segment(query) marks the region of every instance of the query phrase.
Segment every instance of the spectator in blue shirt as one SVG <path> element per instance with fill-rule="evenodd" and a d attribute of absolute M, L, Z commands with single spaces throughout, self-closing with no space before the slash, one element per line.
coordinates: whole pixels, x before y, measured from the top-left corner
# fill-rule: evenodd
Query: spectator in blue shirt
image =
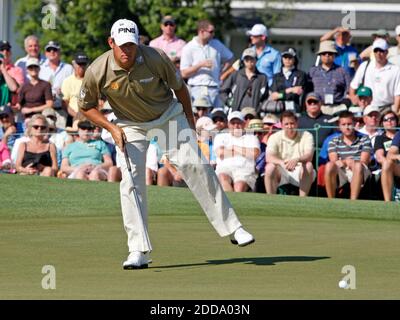
<path fill-rule="evenodd" d="M 330 40 L 334 39 L 337 52 L 334 62 L 337 65 L 342 67 L 348 73 L 351 78 L 353 77 L 360 61 L 359 55 L 357 51 L 354 47 L 350 45 L 351 37 L 350 30 L 342 27 L 338 27 L 329 31 L 323 35 L 320 39 L 321 42 L 326 40 Z"/>
<path fill-rule="evenodd" d="M 250 36 L 251 43 L 255 49 L 257 54 L 257 61 L 256 66 L 259 72 L 265 74 L 268 78 L 268 84 L 270 88 L 273 81 L 273 75 L 279 73 L 281 70 L 281 56 L 278 50 L 273 48 L 267 44 L 268 32 L 267 28 L 262 24 L 255 24 L 250 31 L 247 31 L 246 35 Z"/>

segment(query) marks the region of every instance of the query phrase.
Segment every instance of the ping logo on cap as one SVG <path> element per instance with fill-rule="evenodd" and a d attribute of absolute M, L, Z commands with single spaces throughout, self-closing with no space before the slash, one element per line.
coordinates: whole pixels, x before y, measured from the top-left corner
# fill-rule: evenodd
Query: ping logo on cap
<path fill-rule="evenodd" d="M 130 28 L 118 28 L 118 33 L 124 32 L 125 33 L 136 33 L 136 31 L 134 27 Z"/>

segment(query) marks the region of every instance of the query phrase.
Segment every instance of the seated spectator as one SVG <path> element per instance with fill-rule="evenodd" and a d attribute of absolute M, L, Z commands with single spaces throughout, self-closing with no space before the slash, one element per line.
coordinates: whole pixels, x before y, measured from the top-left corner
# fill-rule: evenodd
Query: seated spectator
<path fill-rule="evenodd" d="M 294 48 L 288 47 L 282 54 L 282 68 L 280 73 L 274 75 L 273 82 L 271 88 L 271 92 L 270 100 L 282 102 L 281 110 L 273 110 L 267 109 L 262 111 L 276 113 L 280 113 L 285 110 L 300 113 L 302 104 L 301 97 L 305 89 L 307 80 L 307 75 L 302 71 L 298 69 L 298 62 L 297 53 Z"/>
<path fill-rule="evenodd" d="M 62 83 L 61 87 L 61 91 L 68 115 L 69 120 L 67 124 L 69 124 L 75 116 L 79 110 L 78 105 L 78 99 L 83 78 L 85 74 L 87 67 L 89 63 L 89 59 L 86 54 L 82 52 L 77 52 L 74 56 L 72 63 L 74 73 L 66 78 Z"/>
<path fill-rule="evenodd" d="M 53 107 L 53 97 L 51 91 L 51 86 L 49 82 L 39 79 L 39 70 L 40 72 L 39 60 L 35 58 L 31 58 L 26 61 L 26 66 L 30 80 L 21 87 L 18 98 L 18 102 L 16 106 L 20 111 L 24 117 L 24 119 L 30 117 L 35 114 L 40 114 L 44 109 Z"/>
<path fill-rule="evenodd" d="M 375 143 L 374 142 L 375 159 L 381 167 L 386 159 L 387 153 L 389 150 L 393 139 L 396 133 L 396 128 L 399 124 L 399 119 L 397 115 L 391 110 L 387 110 L 386 112 L 382 114 L 381 121 L 381 125 L 384 129 L 383 134 L 376 136 Z"/>
<path fill-rule="evenodd" d="M 378 129 L 381 115 L 380 114 L 379 109 L 380 108 L 369 105 L 371 106 L 366 107 L 363 112 L 363 116 L 364 126 L 360 129 L 358 130 L 359 132 L 368 136 L 370 140 L 372 148 L 374 148 L 375 141 L 376 137 L 382 134 L 383 132 L 382 130 Z"/>
<path fill-rule="evenodd" d="M 16 171 L 22 175 L 30 175 L 55 176 L 58 170 L 56 150 L 55 145 L 47 141 L 48 125 L 45 117 L 38 113 L 31 118 L 28 124 L 27 133 L 30 138 L 28 142 L 24 142 L 19 145 L 16 163 Z"/>
<path fill-rule="evenodd" d="M 312 162 L 314 151 L 314 144 L 313 137 L 308 131 L 298 131 L 298 120 L 295 114 L 290 111 L 284 111 L 281 115 L 282 130 L 274 134 L 269 138 L 267 146 L 266 155 L 265 182 L 265 186 L 267 194 L 276 194 L 279 186 L 289 184 L 299 187 L 299 195 L 305 197 L 309 192 L 316 175 Z"/>
<path fill-rule="evenodd" d="M 4 144 L 1 140 L 0 142 L 0 172 L 10 172 L 10 170 L 12 167 L 11 157 L 10 152 L 6 144 Z"/>
<path fill-rule="evenodd" d="M 279 122 L 279 120 L 276 115 L 272 114 L 267 114 L 262 118 L 264 135 L 262 139 L 262 144 L 263 142 L 266 146 L 270 136 L 277 131 L 280 130 L 281 126 Z"/>
<path fill-rule="evenodd" d="M 105 142 L 93 139 L 93 134 L 96 127 L 88 121 L 80 121 L 78 124 L 78 136 L 75 142 L 68 144 L 66 148 L 64 149 L 61 170 L 71 179 L 76 179 L 96 181 L 107 181 L 108 170 L 112 165 L 112 160 Z"/>
<path fill-rule="evenodd" d="M 198 142 L 199 147 L 202 153 L 206 159 L 209 164 L 216 165 L 216 157 L 213 151 L 212 131 L 216 129 L 216 125 L 213 122 L 211 118 L 205 116 L 200 118 L 196 122 L 196 131 Z"/>
<path fill-rule="evenodd" d="M 301 129 L 305 129 L 313 135 L 316 146 L 316 152 L 314 153 L 313 162 L 316 166 L 316 156 L 321 148 L 325 139 L 335 131 L 332 127 L 332 117 L 327 115 L 322 114 L 321 109 L 321 98 L 315 92 L 307 93 L 306 100 L 306 114 L 300 117 L 298 123 L 298 127 Z M 316 128 L 316 127 L 320 127 L 316 130 L 312 130 Z"/>
<path fill-rule="evenodd" d="M 371 105 L 373 98 L 372 94 L 372 90 L 368 87 L 364 86 L 361 86 L 357 89 L 356 94 L 358 98 L 357 103 L 358 101 L 358 106 L 362 108 L 363 111 L 367 106 Z"/>
<path fill-rule="evenodd" d="M 367 136 L 357 132 L 354 128 L 354 117 L 352 113 L 348 111 L 344 111 L 339 114 L 339 129 L 341 134 L 333 138 L 329 143 L 328 151 L 329 161 L 326 165 L 324 178 L 327 195 L 330 198 L 334 198 L 336 194 L 337 184 L 337 179 L 339 176 L 339 188 L 349 182 L 350 184 L 350 199 L 355 200 L 358 198 L 362 186 L 370 175 L 370 171 L 368 167 L 371 155 L 371 144 L 370 140 Z"/>
<path fill-rule="evenodd" d="M 249 123 L 252 119 L 257 119 L 258 117 L 258 115 L 255 109 L 251 107 L 245 107 L 239 112 L 241 112 L 245 121 L 244 126 L 244 128 L 247 128 Z"/>
<path fill-rule="evenodd" d="M 216 126 L 216 132 L 222 132 L 226 129 L 228 128 L 227 120 L 227 116 L 222 110 L 216 109 L 210 114 L 210 116 Z"/>
<path fill-rule="evenodd" d="M 192 111 L 197 115 L 197 119 L 208 115 L 211 111 L 213 107 L 210 101 L 207 96 L 200 96 L 200 97 L 194 100 L 192 104 L 194 110 Z"/>
<path fill-rule="evenodd" d="M 253 107 L 258 113 L 260 110 L 260 103 L 268 97 L 268 81 L 267 76 L 259 72 L 256 67 L 256 51 L 252 48 L 246 48 L 242 54 L 242 60 L 244 64 L 244 67 L 233 73 L 224 81 L 221 90 L 221 98 L 231 109 L 231 111 L 239 111 L 246 107 Z M 231 94 L 232 100 L 228 103 L 228 98 Z"/>
<path fill-rule="evenodd" d="M 385 201 L 392 201 L 392 192 L 394 181 L 394 177 L 400 177 L 400 131 L 396 133 L 393 139 L 389 150 L 387 154 L 386 161 L 383 162 L 382 167 L 381 182 Z"/>
<path fill-rule="evenodd" d="M 361 85 L 369 87 L 372 91 L 373 100 L 372 100 L 371 105 L 379 108 L 380 112 L 382 112 L 386 109 L 391 109 L 398 114 L 400 110 L 400 68 L 390 63 L 387 58 L 389 45 L 384 39 L 376 39 L 373 44 L 373 53 L 376 59 L 363 62 L 358 69 L 352 81 L 351 81 L 349 94 L 353 104 L 355 105 L 359 105 L 358 98 L 356 94 L 356 91 Z"/>
<path fill-rule="evenodd" d="M 11 150 L 17 137 L 16 135 L 17 131 L 17 127 L 14 121 L 14 115 L 10 106 L 4 105 L 5 106 L 0 106 L 0 120 L 2 136 L 1 141 L 2 142 Z M 20 134 L 22 130 L 18 130 Z"/>
<path fill-rule="evenodd" d="M 313 91 L 320 96 L 323 102 L 321 109 L 323 114 L 332 115 L 338 114 L 341 111 L 347 110 L 347 105 L 351 104 L 347 99 L 347 94 L 350 83 L 350 75 L 342 68 L 334 63 L 336 51 L 334 42 L 328 40 L 320 43 L 319 49 L 317 53 L 321 60 L 321 65 L 310 67 L 309 76 L 313 85 Z"/>
<path fill-rule="evenodd" d="M 229 114 L 228 119 L 228 124 L 229 132 L 216 134 L 213 147 L 217 157 L 216 162 L 216 172 L 224 191 L 244 192 L 250 189 L 254 190 L 257 176 L 255 170 L 255 160 L 258 156 L 260 151 L 260 144 L 257 138 L 253 135 L 245 134 L 244 127 L 245 121 L 242 113 L 238 111 L 234 111 Z"/>

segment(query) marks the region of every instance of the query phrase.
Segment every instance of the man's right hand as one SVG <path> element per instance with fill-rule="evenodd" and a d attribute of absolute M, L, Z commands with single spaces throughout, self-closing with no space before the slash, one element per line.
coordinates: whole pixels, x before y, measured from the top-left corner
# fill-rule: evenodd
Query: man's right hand
<path fill-rule="evenodd" d="M 126 139 L 126 137 L 124 131 L 118 126 L 113 124 L 111 129 L 110 132 L 114 140 L 116 145 L 119 147 L 122 152 L 124 152 L 124 147 Z"/>

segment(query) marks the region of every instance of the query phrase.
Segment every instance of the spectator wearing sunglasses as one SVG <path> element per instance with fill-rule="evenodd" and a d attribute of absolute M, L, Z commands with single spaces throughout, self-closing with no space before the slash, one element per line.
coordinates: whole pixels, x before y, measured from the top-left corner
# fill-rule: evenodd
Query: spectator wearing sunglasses
<path fill-rule="evenodd" d="M 378 107 L 381 113 L 387 109 L 390 109 L 399 115 L 400 110 L 400 71 L 399 67 L 390 63 L 387 58 L 389 46 L 386 40 L 379 38 L 374 41 L 372 46 L 375 59 L 370 61 L 363 62 L 358 69 L 350 85 L 350 97 L 352 100 L 353 104 L 358 105 L 359 100 L 356 94 L 356 90 L 362 85 L 369 87 L 372 91 L 373 100 L 370 105 Z"/>
<path fill-rule="evenodd" d="M 347 98 L 348 89 L 350 84 L 350 75 L 342 68 L 334 63 L 335 57 L 337 53 L 334 42 L 330 40 L 326 40 L 321 42 L 317 53 L 321 62 L 320 65 L 312 67 L 309 72 L 309 77 L 311 80 L 314 92 L 320 96 L 322 100 L 322 104 L 321 109 L 322 113 L 333 116 L 343 111 L 347 110 L 347 105 L 350 105 L 350 101 Z"/>
<path fill-rule="evenodd" d="M 63 103 L 61 91 L 62 84 L 65 79 L 71 75 L 74 71 L 72 65 L 61 61 L 61 48 L 60 44 L 54 41 L 49 41 L 45 47 L 45 54 L 47 59 L 41 66 L 39 76 L 40 79 L 50 82 L 52 88 L 52 92 L 54 99 L 54 108 L 57 113 L 57 121 L 56 126 L 59 128 L 65 128 L 68 114 L 66 110 L 66 106 Z"/>
<path fill-rule="evenodd" d="M 175 19 L 171 15 L 163 16 L 160 27 L 162 32 L 161 36 L 158 37 L 149 42 L 149 46 L 156 48 L 162 49 L 176 66 L 179 70 L 180 61 L 183 47 L 187 44 L 183 39 L 178 38 L 175 33 L 177 27 Z"/>
<path fill-rule="evenodd" d="M 56 148 L 54 144 L 48 142 L 48 123 L 45 117 L 41 114 L 37 114 L 32 117 L 28 123 L 27 133 L 30 138 L 29 141 L 21 143 L 19 146 L 16 164 L 16 171 L 22 175 L 56 176 L 58 168 L 57 163 Z"/>

